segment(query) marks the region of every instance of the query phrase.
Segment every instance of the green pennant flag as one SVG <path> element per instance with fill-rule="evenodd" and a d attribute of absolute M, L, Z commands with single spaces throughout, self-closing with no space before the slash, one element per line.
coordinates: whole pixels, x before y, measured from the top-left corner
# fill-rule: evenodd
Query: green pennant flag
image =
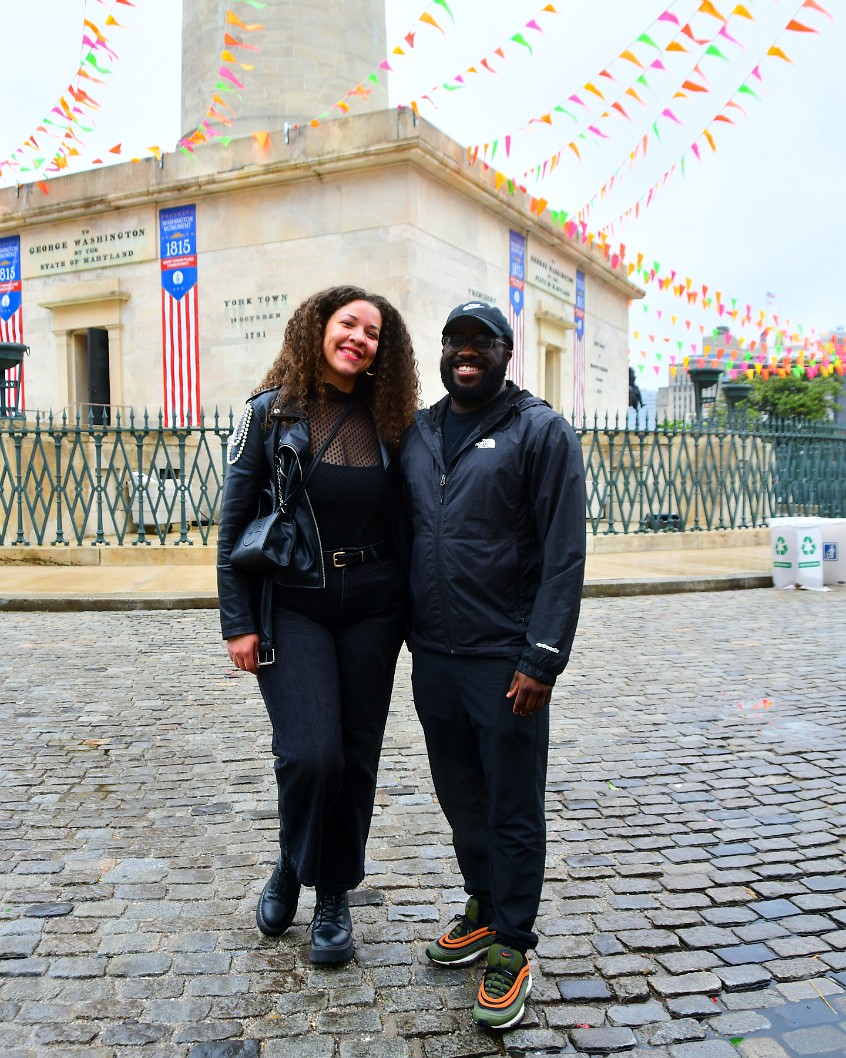
<path fill-rule="evenodd" d="M 444 8 L 444 9 L 449 15 L 454 24 L 455 20 L 454 17 L 446 1 L 447 0 L 434 0 L 435 3 Z"/>
<path fill-rule="evenodd" d="M 521 33 L 516 33 L 510 38 L 515 42 L 525 47 L 529 50 L 530 54 L 534 54 L 530 44 L 527 41 L 522 35 Z"/>
<path fill-rule="evenodd" d="M 89 63 L 96 71 L 102 75 L 111 75 L 112 71 L 98 66 L 95 58 L 93 52 L 89 52 L 87 56 L 83 60 L 84 63 Z"/>
<path fill-rule="evenodd" d="M 725 61 L 729 61 L 726 58 L 715 45 L 710 45 L 707 49 L 705 53 L 707 55 L 719 57 Z"/>
<path fill-rule="evenodd" d="M 743 83 L 738 90 L 739 93 L 743 93 L 751 95 L 758 100 L 759 96 L 747 85 Z"/>
<path fill-rule="evenodd" d="M 562 106 L 558 105 L 553 108 L 554 112 L 559 112 L 564 114 L 572 119 L 578 123 L 578 120 L 574 114 Z"/>
<path fill-rule="evenodd" d="M 651 46 L 660 52 L 661 48 L 650 38 L 648 34 L 644 33 L 635 39 L 639 42 L 642 42 Z"/>

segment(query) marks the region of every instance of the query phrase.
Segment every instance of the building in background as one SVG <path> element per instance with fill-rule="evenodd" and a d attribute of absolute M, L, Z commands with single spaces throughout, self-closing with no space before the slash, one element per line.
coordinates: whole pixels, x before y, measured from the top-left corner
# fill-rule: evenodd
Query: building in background
<path fill-rule="evenodd" d="M 629 302 L 642 296 L 624 269 L 531 210 L 527 197 L 503 193 L 492 170 L 470 164 L 465 149 L 408 110 L 384 110 L 310 125 L 310 120 L 384 60 L 385 32 L 381 0 L 346 8 L 322 0 L 305 6 L 285 1 L 264 8 L 262 48 L 243 94 L 230 145 L 217 144 L 50 180 L 47 197 L 34 184 L 0 191 L 0 238 L 19 244 L 22 339 L 32 350 L 25 363 L 26 408 L 105 413 L 163 409 L 168 426 L 197 422 L 200 412 L 239 406 L 276 356 L 289 314 L 304 297 L 329 284 L 354 283 L 383 294 L 401 310 L 413 335 L 426 403 L 440 397 L 440 331 L 450 308 L 465 300 L 485 300 L 511 315 L 517 340 L 511 375 L 569 416 L 625 417 Z M 226 15 L 224 0 L 184 5 L 182 121 L 186 134 L 200 123 L 213 96 Z"/>

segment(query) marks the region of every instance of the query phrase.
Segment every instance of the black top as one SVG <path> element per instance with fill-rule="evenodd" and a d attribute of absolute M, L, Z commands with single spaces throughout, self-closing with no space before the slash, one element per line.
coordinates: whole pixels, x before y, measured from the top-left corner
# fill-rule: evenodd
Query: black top
<path fill-rule="evenodd" d="M 390 536 L 390 516 L 388 495 L 378 442 L 370 412 L 361 400 L 350 411 L 309 480 L 308 494 L 320 532 L 322 548 L 326 550 L 360 547 L 387 541 Z M 335 422 L 353 396 L 326 385 L 324 402 L 310 398 L 307 407 L 311 450 L 319 449 Z"/>
<path fill-rule="evenodd" d="M 469 412 L 459 413 L 453 411 L 451 405 L 447 406 L 442 427 L 444 463 L 448 466 L 464 442 L 479 425 L 485 417 L 488 411 L 488 405 L 486 404 Z"/>

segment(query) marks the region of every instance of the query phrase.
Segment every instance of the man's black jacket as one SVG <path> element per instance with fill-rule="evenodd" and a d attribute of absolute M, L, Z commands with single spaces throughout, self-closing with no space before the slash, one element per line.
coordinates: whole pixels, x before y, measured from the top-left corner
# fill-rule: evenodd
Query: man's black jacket
<path fill-rule="evenodd" d="M 411 566 L 412 610 L 410 644 L 440 653 L 474 656 L 516 656 L 518 670 L 549 685 L 567 665 L 577 625 L 584 574 L 586 527 L 584 470 L 580 443 L 571 426 L 543 401 L 509 382 L 449 465 L 444 465 L 441 430 L 449 397 L 419 413 L 404 438 L 400 456 L 413 535 Z"/>

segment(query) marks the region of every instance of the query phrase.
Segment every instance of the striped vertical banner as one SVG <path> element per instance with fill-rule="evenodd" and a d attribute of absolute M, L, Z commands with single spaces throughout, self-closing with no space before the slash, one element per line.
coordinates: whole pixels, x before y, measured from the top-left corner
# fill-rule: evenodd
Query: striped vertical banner
<path fill-rule="evenodd" d="M 576 270 L 576 281 L 574 315 L 575 328 L 574 333 L 574 366 L 573 409 L 574 425 L 581 426 L 585 412 L 585 274 L 580 270 Z"/>
<path fill-rule="evenodd" d="M 15 235 L 0 239 L 0 341 L 23 344 L 22 291 L 21 272 L 20 235 Z M 0 372 L 0 381 L 15 383 L 14 387 L 4 388 L 4 403 L 8 409 L 14 402 L 13 395 L 17 389 L 17 410 L 25 408 L 24 381 L 24 368 L 22 360 L 19 365 Z"/>
<path fill-rule="evenodd" d="M 160 210 L 160 251 L 162 291 L 162 353 L 164 420 L 165 426 L 172 427 L 198 423 L 200 418 L 200 362 L 196 225 L 196 209 L 195 204 Z"/>
<path fill-rule="evenodd" d="M 524 376 L 524 317 L 525 258 L 526 240 L 522 234 L 511 230 L 509 234 L 510 253 L 508 320 L 514 334 L 514 344 L 512 356 L 508 366 L 507 377 L 522 388 Z"/>

